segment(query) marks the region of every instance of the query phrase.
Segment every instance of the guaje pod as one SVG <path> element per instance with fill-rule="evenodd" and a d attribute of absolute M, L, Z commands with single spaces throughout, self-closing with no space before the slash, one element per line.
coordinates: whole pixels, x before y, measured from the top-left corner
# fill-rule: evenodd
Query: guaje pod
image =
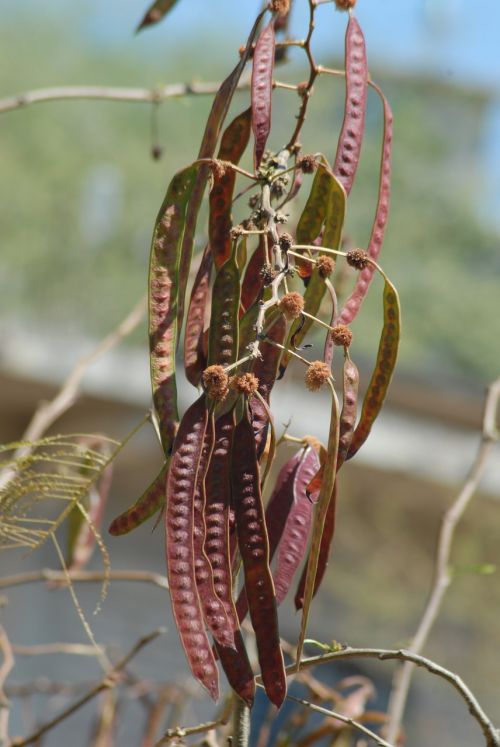
<path fill-rule="evenodd" d="M 162 468 L 160 472 L 144 492 L 132 506 L 113 520 L 108 529 L 109 533 L 114 536 L 124 535 L 139 526 L 161 509 L 165 502 L 166 482 L 169 464 L 169 459 Z"/>
<path fill-rule="evenodd" d="M 213 258 L 208 243 L 202 257 L 192 288 L 186 321 L 184 340 L 184 366 L 187 379 L 192 385 L 198 387 L 202 372 L 206 367 L 207 363 L 203 348 L 203 338 L 205 322 L 205 315 L 210 296 L 210 279 L 213 263 Z"/>
<path fill-rule="evenodd" d="M 212 303 L 209 336 L 208 365 L 216 364 L 226 366 L 236 361 L 238 354 L 238 322 L 240 298 L 240 277 L 236 259 L 236 251 L 231 256 L 219 270 L 215 279 L 212 294 Z"/>
<path fill-rule="evenodd" d="M 273 18 L 261 32 L 257 40 L 254 51 L 251 86 L 252 110 L 252 127 L 255 139 L 254 162 L 255 171 L 259 168 L 271 127 L 272 89 L 272 83 L 275 53 L 275 40 L 274 21 Z"/>

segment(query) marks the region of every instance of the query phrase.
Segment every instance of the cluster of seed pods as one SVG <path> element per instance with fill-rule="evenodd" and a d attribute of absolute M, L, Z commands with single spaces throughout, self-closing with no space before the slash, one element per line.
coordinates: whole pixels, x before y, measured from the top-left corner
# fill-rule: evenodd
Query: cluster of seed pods
<path fill-rule="evenodd" d="M 173 176 L 155 224 L 150 260 L 149 305 L 150 352 L 154 410 L 165 458 L 164 467 L 138 501 L 111 523 L 110 532 L 116 535 L 127 533 L 164 506 L 167 569 L 174 620 L 192 673 L 214 699 L 219 698 L 219 661 L 233 690 L 250 706 L 254 699 L 256 666 L 270 701 L 280 708 L 286 695 L 286 678 L 276 612 L 303 567 L 295 588 L 295 606 L 303 612 L 297 656 L 301 656 L 311 604 L 326 571 L 334 536 L 340 467 L 362 447 L 382 406 L 396 361 L 400 328 L 398 293 L 377 262 L 388 214 L 392 117 L 387 101 L 369 78 L 364 35 L 352 11 L 355 2 L 338 2 L 337 7 L 350 10 L 345 43 L 345 104 L 343 125 L 332 157 L 302 154 L 298 142 L 269 152 L 274 71 L 278 50 L 275 33 L 283 28 L 289 4 L 280 0 L 259 15 L 236 67 L 222 84 L 212 106 L 197 159 Z M 384 130 L 378 202 L 369 247 L 341 252 L 346 206 L 360 162 L 369 84 L 380 94 L 384 111 Z M 272 390 L 293 363 L 304 367 L 306 389 L 327 398 L 330 415 L 328 442 L 324 447 L 315 437 L 283 435 L 277 440 L 272 413 Z M 357 314 L 375 271 L 384 277 L 382 332 L 376 361 L 358 417 L 358 370 L 352 359 L 350 324 Z M 190 272 L 196 221 L 208 182 L 208 237 L 184 313 L 185 287 Z M 184 329 L 184 372 L 199 394 L 181 418 L 178 413 L 175 363 L 182 325 Z M 224 128 L 224 122 L 245 65 L 253 56 L 250 104 Z M 342 307 L 338 307 L 335 272 L 338 262 L 347 262 L 354 274 L 353 290 Z M 310 173 L 309 192 L 295 227 L 281 228 L 287 219 L 280 209 L 307 188 Z M 248 612 L 254 634 L 258 662 L 250 662 L 240 626 Z M 248 215 L 241 223 L 233 225 L 234 202 L 252 188 Z M 312 329 L 325 335 L 320 359 L 305 358 L 312 346 L 306 342 Z M 240 168 L 253 131 L 253 172 Z M 149 18 L 168 11 L 174 2 L 154 3 Z M 266 485 L 278 461 L 282 465 L 271 492 Z M 247 189 L 236 190 L 241 179 L 250 180 Z M 342 403 L 336 393 L 336 382 L 342 382 Z M 270 11 L 271 19 L 260 29 L 265 13 Z"/>

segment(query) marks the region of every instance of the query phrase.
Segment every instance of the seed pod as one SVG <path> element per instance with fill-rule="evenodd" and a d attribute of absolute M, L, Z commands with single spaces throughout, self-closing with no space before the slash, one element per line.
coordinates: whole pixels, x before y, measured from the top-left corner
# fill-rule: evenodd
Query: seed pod
<path fill-rule="evenodd" d="M 232 487 L 238 542 L 243 564 L 246 590 L 252 624 L 255 633 L 258 656 L 265 690 L 271 702 L 280 707 L 286 695 L 286 678 L 279 637 L 277 613 L 273 583 L 269 565 L 269 551 L 260 486 L 259 471 L 253 430 L 246 407 L 243 416 L 235 429 L 232 456 Z"/>
<path fill-rule="evenodd" d="M 372 229 L 367 252 L 370 258 L 374 260 L 378 258 L 383 242 L 389 209 L 391 173 L 391 150 L 393 134 L 393 118 L 391 109 L 387 100 L 376 84 L 371 83 L 372 87 L 376 90 L 383 103 L 384 113 L 384 129 L 378 198 L 374 223 Z M 356 316 L 366 295 L 374 273 L 374 267 L 370 265 L 360 272 L 354 289 L 346 302 L 338 320 L 341 324 L 350 324 Z"/>
<path fill-rule="evenodd" d="M 401 326 L 399 298 L 395 287 L 386 279 L 384 287 L 384 322 L 374 369 L 364 397 L 360 419 L 355 429 L 346 458 L 350 459 L 356 453 L 366 440 L 381 409 L 390 383 L 395 366 L 398 352 Z"/>
<path fill-rule="evenodd" d="M 208 422 L 208 413 L 204 394 L 186 411 L 175 439 L 172 458 L 167 480 L 167 500 L 165 517 L 167 572 L 174 618 L 187 659 L 194 676 L 207 690 L 213 699 L 217 700 L 219 695 L 217 666 L 205 630 L 201 605 L 197 590 L 194 556 L 194 498 L 197 481 L 198 469 Z"/>
<path fill-rule="evenodd" d="M 258 390 L 265 402 L 269 405 L 271 392 L 276 380 L 281 353 L 280 349 L 268 342 L 262 341 L 260 347 L 261 357 L 256 360 L 253 365 L 253 371 L 259 382 Z M 269 416 L 263 403 L 255 397 L 252 403 L 252 423 L 254 430 L 257 454 L 259 461 L 265 446 L 269 425 Z M 269 339 L 282 345 L 286 334 L 286 323 L 281 314 L 267 332 Z"/>
<path fill-rule="evenodd" d="M 271 126 L 272 86 L 275 52 L 275 38 L 274 23 L 272 19 L 269 24 L 262 30 L 257 40 L 254 52 L 251 85 L 252 107 L 252 127 L 255 139 L 254 164 L 255 171 L 259 168 Z"/>
<path fill-rule="evenodd" d="M 175 353 L 178 335 L 179 269 L 183 234 L 186 223 L 186 214 L 189 201 L 195 187 L 198 170 L 196 166 L 189 166 L 176 174 L 171 182 L 156 221 L 151 249 L 149 279 L 149 328 L 151 376 L 154 406 L 157 415 L 163 448 L 166 455 L 170 453 L 178 419 L 175 373 Z"/>
<path fill-rule="evenodd" d="M 156 0 L 148 9 L 145 15 L 136 30 L 136 33 L 140 31 L 144 28 L 155 24 L 162 20 L 175 4 L 178 0 Z"/>
<path fill-rule="evenodd" d="M 304 589 L 304 598 L 301 628 L 297 650 L 297 661 L 300 661 L 305 638 L 308 618 L 314 591 L 315 580 L 318 566 L 322 535 L 329 504 L 332 496 L 335 482 L 339 435 L 339 407 L 336 393 L 332 385 L 331 389 L 332 397 L 332 403 L 328 444 L 322 484 L 315 512 L 311 537 L 311 546 L 307 566 Z"/>
<path fill-rule="evenodd" d="M 231 257 L 218 271 L 213 287 L 211 317 L 209 332 L 209 344 L 208 361 L 209 365 L 218 365 L 227 366 L 237 361 L 238 351 L 238 322 L 240 299 L 240 278 L 235 253 Z"/>
<path fill-rule="evenodd" d="M 330 170 L 327 162 L 325 156 L 320 154 L 317 159 L 318 165 L 313 181 L 308 199 L 298 222 L 296 230 L 296 244 L 311 244 L 320 234 L 326 216 L 332 183 L 332 179 L 333 175 Z"/>
<path fill-rule="evenodd" d="M 337 472 L 345 461 L 351 444 L 356 421 L 359 378 L 358 369 L 352 360 L 346 356 L 344 360 L 343 377 L 343 404 L 340 419 L 339 449 L 337 460 Z"/>
<path fill-rule="evenodd" d="M 244 311 L 248 310 L 258 297 L 263 284 L 263 280 L 261 273 L 263 267 L 266 260 L 265 251 L 265 243 L 262 234 L 259 238 L 259 242 L 250 259 L 243 278 L 241 292 L 241 305 Z"/>
<path fill-rule="evenodd" d="M 299 452 L 300 458 L 299 464 L 295 472 L 292 487 L 293 503 L 287 517 L 285 527 L 279 544 L 276 569 L 273 575 L 278 606 L 283 601 L 287 594 L 296 571 L 306 552 L 309 533 L 311 527 L 313 506 L 305 490 L 319 467 L 319 460 L 316 452 L 313 448 L 309 447 Z"/>
<path fill-rule="evenodd" d="M 168 460 L 162 468 L 159 474 L 148 487 L 135 503 L 131 507 L 114 519 L 110 525 L 108 530 L 111 535 L 116 536 L 122 535 L 127 533 L 139 526 L 163 507 L 165 501 L 166 481 L 170 460 Z"/>
<path fill-rule="evenodd" d="M 347 195 L 350 193 L 358 166 L 365 126 L 368 76 L 365 41 L 360 25 L 354 16 L 350 16 L 347 27 L 345 45 L 345 82 L 346 88 L 344 117 L 336 154 L 333 170 L 343 186 Z"/>
<path fill-rule="evenodd" d="M 221 175 L 213 174 L 213 184 L 209 197 L 209 242 L 216 268 L 220 268 L 231 255 L 232 247 L 231 229 L 232 225 L 231 211 L 236 175 L 235 171 L 229 167 L 222 170 Z M 219 151 L 218 158 L 223 161 L 229 161 L 237 165 L 246 148 L 250 137 L 251 109 L 248 109 L 231 122 L 223 134 Z"/>
<path fill-rule="evenodd" d="M 203 351 L 203 338 L 205 319 L 205 313 L 210 294 L 210 278 L 213 262 L 213 258 L 208 244 L 204 251 L 200 265 L 193 284 L 186 320 L 184 343 L 184 366 L 187 379 L 194 386 L 198 386 L 200 381 L 202 371 L 207 367 L 207 361 Z"/>

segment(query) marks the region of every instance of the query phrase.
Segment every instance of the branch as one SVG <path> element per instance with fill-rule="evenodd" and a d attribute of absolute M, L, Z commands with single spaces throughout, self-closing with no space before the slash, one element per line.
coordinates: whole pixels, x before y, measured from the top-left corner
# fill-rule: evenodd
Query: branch
<path fill-rule="evenodd" d="M 135 644 L 127 655 L 123 657 L 101 681 L 75 702 L 67 708 L 61 711 L 59 715 L 42 725 L 34 732 L 26 738 L 19 738 L 12 740 L 10 747 L 24 747 L 29 744 L 36 742 L 45 734 L 102 692 L 109 689 L 116 687 L 119 681 L 119 675 L 125 668 L 133 657 L 135 657 L 143 648 L 165 632 L 165 629 L 157 629 L 148 635 L 142 638 Z"/>
<path fill-rule="evenodd" d="M 49 569 L 41 569 L 43 570 L 31 571 L 0 578 L 0 589 L 5 588 L 42 581 L 50 582 L 62 585 L 66 585 L 68 575 L 73 582 L 101 582 L 106 578 L 115 581 L 140 582 L 150 583 L 162 589 L 168 589 L 168 582 L 165 576 L 152 572 L 133 570 L 117 570 L 107 573 L 96 571 L 69 570 L 67 576 L 63 571 L 56 571 Z"/>
<path fill-rule="evenodd" d="M 484 712 L 476 698 L 460 677 L 429 659 L 407 650 L 390 650 L 370 648 L 352 648 L 348 647 L 339 651 L 335 651 L 301 660 L 298 666 L 294 663 L 286 668 L 287 674 L 293 674 L 304 669 L 313 667 L 322 663 L 353 658 L 372 658 L 382 660 L 397 660 L 412 663 L 449 682 L 457 691 L 466 703 L 470 713 L 479 725 L 485 737 L 488 747 L 500 747 L 500 731 L 495 728 L 491 721 Z"/>
<path fill-rule="evenodd" d="M 500 395 L 500 378 L 489 386 L 486 395 L 482 423 L 481 443 L 464 485 L 453 503 L 443 516 L 436 551 L 434 576 L 429 596 L 420 623 L 408 649 L 417 654 L 423 650 L 441 607 L 444 597 L 451 582 L 450 561 L 455 530 L 466 509 L 478 488 L 487 460 L 493 447 L 499 436 L 496 423 L 496 416 Z M 400 729 L 409 692 L 414 665 L 407 661 L 394 675 L 393 688 L 389 703 L 389 714 L 388 739 L 394 741 Z"/>
<path fill-rule="evenodd" d="M 0 667 L 0 745 L 8 745 L 8 729 L 10 705 L 4 691 L 4 685 L 7 678 L 14 666 L 14 659 L 12 647 L 4 629 L 0 624 L 0 651 L 3 655 L 3 661 Z"/>

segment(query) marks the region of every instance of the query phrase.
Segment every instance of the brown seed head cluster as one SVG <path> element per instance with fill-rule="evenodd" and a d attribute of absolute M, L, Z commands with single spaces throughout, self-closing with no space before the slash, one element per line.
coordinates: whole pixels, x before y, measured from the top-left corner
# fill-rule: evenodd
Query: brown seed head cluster
<path fill-rule="evenodd" d="M 279 239 L 279 243 L 281 250 L 286 252 L 293 246 L 294 240 L 290 234 L 285 232 L 280 235 Z"/>
<path fill-rule="evenodd" d="M 337 10 L 343 11 L 347 11 L 355 7 L 356 3 L 356 0 L 335 0 L 335 5 L 336 3 Z"/>
<path fill-rule="evenodd" d="M 328 365 L 322 361 L 317 360 L 311 363 L 308 368 L 305 377 L 305 381 L 307 388 L 311 391 L 317 391 L 324 385 L 329 378 L 331 373 Z"/>
<path fill-rule="evenodd" d="M 369 262 L 369 256 L 367 252 L 363 250 L 359 249 L 353 249 L 348 251 L 346 257 L 347 263 L 351 266 L 359 270 L 363 270 L 368 266 Z"/>
<path fill-rule="evenodd" d="M 290 5 L 290 0 L 271 0 L 270 5 L 270 10 L 273 12 L 279 13 L 280 15 L 284 15 L 288 13 Z"/>
<path fill-rule="evenodd" d="M 335 266 L 335 261 L 330 257 L 326 255 L 320 255 L 317 259 L 317 265 L 319 273 L 323 278 L 329 277 L 333 271 Z"/>
<path fill-rule="evenodd" d="M 317 160 L 314 155 L 310 154 L 306 154 L 297 159 L 297 167 L 300 168 L 303 173 L 313 173 L 317 167 Z"/>
<path fill-rule="evenodd" d="M 214 400 L 218 402 L 223 401 L 228 394 L 229 378 L 222 365 L 211 365 L 204 370 L 202 376 L 203 384 L 209 396 Z"/>
<path fill-rule="evenodd" d="M 230 231 L 231 238 L 235 239 L 242 235 L 243 235 L 244 231 L 245 230 L 241 224 L 237 224 L 232 227 Z"/>
<path fill-rule="evenodd" d="M 341 324 L 337 324 L 331 331 L 331 338 L 334 344 L 338 346 L 349 347 L 352 341 L 353 335 L 351 331 L 348 326 Z"/>
<path fill-rule="evenodd" d="M 246 373 L 238 376 L 233 376 L 230 382 L 231 387 L 235 389 L 239 392 L 248 396 L 252 395 L 258 390 L 259 380 L 253 373 Z"/>
<path fill-rule="evenodd" d="M 279 303 L 280 310 L 281 310 L 287 319 L 295 319 L 299 317 L 304 307 L 304 299 L 300 293 L 292 291 L 284 295 Z"/>
<path fill-rule="evenodd" d="M 262 267 L 259 272 L 260 277 L 261 277 L 263 282 L 266 286 L 272 283 L 275 278 L 277 273 L 272 267 L 270 263 L 265 263 Z"/>

